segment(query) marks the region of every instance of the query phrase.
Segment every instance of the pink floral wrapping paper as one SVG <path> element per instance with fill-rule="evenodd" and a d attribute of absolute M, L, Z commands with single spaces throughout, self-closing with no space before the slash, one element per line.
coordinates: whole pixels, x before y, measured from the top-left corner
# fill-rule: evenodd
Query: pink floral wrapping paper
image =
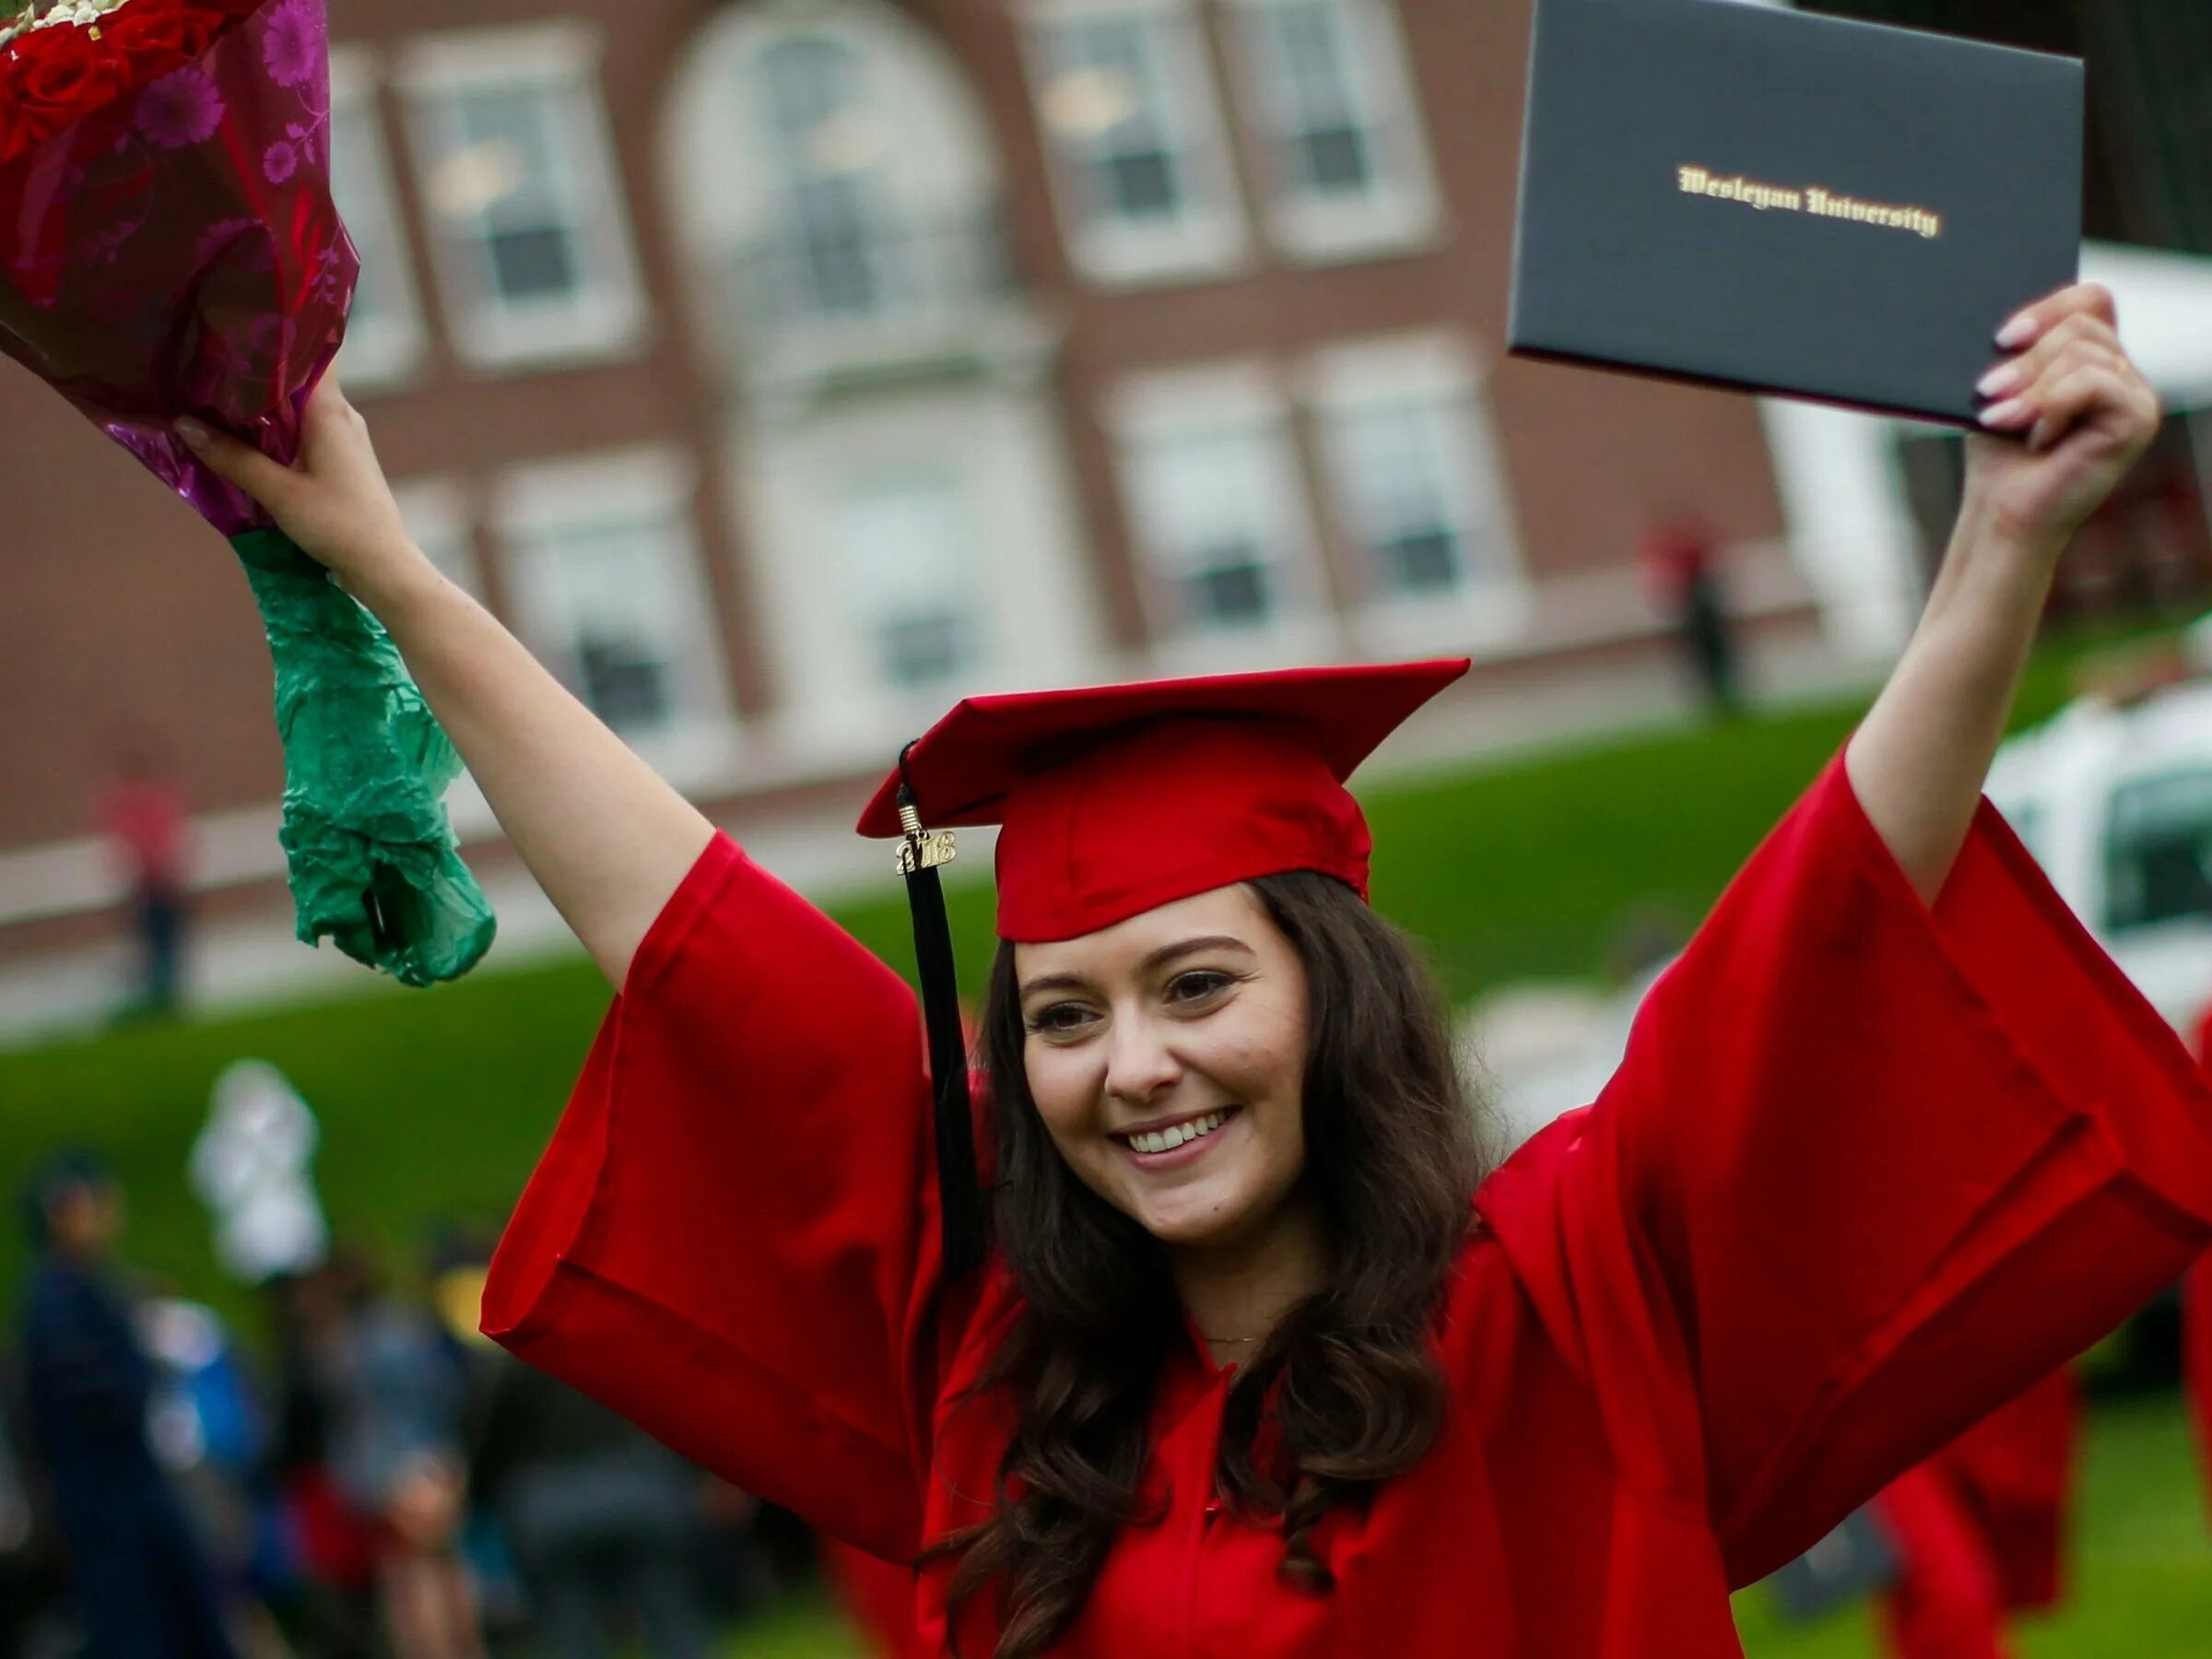
<path fill-rule="evenodd" d="M 256 505 L 198 464 L 172 435 L 172 422 L 186 412 L 252 441 L 281 462 L 297 453 L 299 411 L 340 343 L 359 263 L 329 195 L 330 100 L 324 0 L 265 0 L 199 56 L 0 165 L 0 348 L 41 377 L 186 499 L 227 537 L 267 523 Z"/>

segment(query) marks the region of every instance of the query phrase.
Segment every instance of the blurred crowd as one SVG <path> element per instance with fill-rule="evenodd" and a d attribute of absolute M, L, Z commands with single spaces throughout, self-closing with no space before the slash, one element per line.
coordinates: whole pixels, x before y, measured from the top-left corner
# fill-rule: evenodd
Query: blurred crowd
<path fill-rule="evenodd" d="M 693 1659 L 803 1560 L 803 1547 L 742 1494 L 705 1477 L 615 1415 L 483 1342 L 475 1326 L 490 1239 L 463 1227 L 441 1231 L 410 1287 L 382 1277 L 362 1253 L 329 1243 L 311 1201 L 218 1208 L 225 1264 L 258 1284 L 261 1329 L 237 1332 L 208 1308 L 136 1285 L 122 1265 L 123 1193 L 96 1159 L 76 1152 L 51 1159 L 25 1193 L 25 1220 L 36 1247 L 6 1382 L 8 1433 L 0 1444 L 0 1653 L 41 1659 L 472 1658 L 506 1653 L 579 1659 L 620 1652 Z M 222 1091 L 192 1171 L 204 1194 L 256 1185 L 253 1159 L 224 1145 Z M 265 1172 L 288 1166 L 262 1153 L 283 1101 L 274 1075 L 248 1074 L 230 1096 L 260 1115 L 265 1138 L 246 1142 Z"/>

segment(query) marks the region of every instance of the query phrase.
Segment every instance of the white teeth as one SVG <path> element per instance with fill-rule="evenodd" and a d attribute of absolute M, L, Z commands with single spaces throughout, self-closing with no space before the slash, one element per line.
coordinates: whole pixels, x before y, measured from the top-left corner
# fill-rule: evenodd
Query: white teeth
<path fill-rule="evenodd" d="M 1158 1131 L 1140 1132 L 1127 1136 L 1129 1143 L 1137 1152 L 1151 1154 L 1168 1151 L 1212 1132 L 1224 1121 L 1226 1113 L 1213 1112 L 1195 1120 Z"/>

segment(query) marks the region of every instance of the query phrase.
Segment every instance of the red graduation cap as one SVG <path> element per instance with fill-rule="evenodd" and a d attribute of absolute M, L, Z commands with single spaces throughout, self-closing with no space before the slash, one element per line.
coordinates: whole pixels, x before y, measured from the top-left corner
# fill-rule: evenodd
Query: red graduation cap
<path fill-rule="evenodd" d="M 1307 868 L 1340 877 L 1365 896 L 1371 838 L 1344 780 L 1415 711 L 1468 669 L 1463 658 L 1393 665 L 1333 666 L 968 698 L 917 741 L 862 815 L 860 833 L 881 838 L 903 835 L 898 806 L 902 785 L 928 828 L 1002 824 L 996 859 L 1001 937 L 1033 942 L 1076 937 L 1172 900 L 1261 876 Z"/>
<path fill-rule="evenodd" d="M 1353 770 L 1415 711 L 1469 668 L 1462 659 L 1312 668 L 968 698 L 909 748 L 861 817 L 862 835 L 905 839 L 900 865 L 908 877 L 935 1088 L 936 1137 L 947 1271 L 959 1272 L 981 1261 L 983 1233 L 952 957 L 935 865 L 947 856 L 932 832 L 951 826 L 1002 825 L 996 857 L 999 935 L 1032 943 L 1077 936 L 1182 898 L 1266 875 L 1310 869 L 1339 877 L 1366 897 L 1371 841 L 1362 813 L 1344 784 Z"/>

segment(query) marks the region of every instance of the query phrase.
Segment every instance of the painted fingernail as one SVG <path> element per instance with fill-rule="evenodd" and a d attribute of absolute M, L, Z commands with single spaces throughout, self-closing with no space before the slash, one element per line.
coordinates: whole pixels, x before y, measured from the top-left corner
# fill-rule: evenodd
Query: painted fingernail
<path fill-rule="evenodd" d="M 2018 368 L 2008 363 L 1993 369 L 1977 383 L 1977 392 L 1985 398 L 1995 398 L 2007 395 L 2019 390 L 2023 382 L 2023 376 Z"/>
<path fill-rule="evenodd" d="M 2028 412 L 2028 406 L 2024 399 L 2014 398 L 1990 406 L 1982 411 L 1979 417 L 1980 421 L 1984 427 L 1996 428 L 2016 422 Z"/>
<path fill-rule="evenodd" d="M 182 441 L 190 447 L 196 449 L 206 446 L 209 436 L 208 430 L 199 420 L 187 417 L 176 420 L 174 429 Z"/>
<path fill-rule="evenodd" d="M 1995 336 L 1995 342 L 2000 348 L 2016 349 L 2025 345 L 2035 336 L 2037 325 L 2033 312 L 2021 312 L 2009 321 Z"/>

